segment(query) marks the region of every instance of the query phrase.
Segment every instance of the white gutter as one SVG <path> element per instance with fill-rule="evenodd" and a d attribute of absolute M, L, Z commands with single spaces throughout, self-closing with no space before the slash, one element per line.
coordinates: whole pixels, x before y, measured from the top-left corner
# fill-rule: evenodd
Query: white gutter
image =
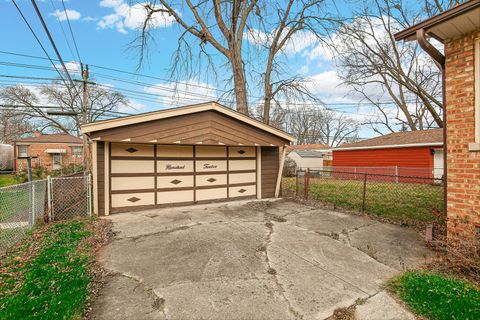
<path fill-rule="evenodd" d="M 368 146 L 352 147 L 334 148 L 333 151 L 339 151 L 356 150 L 360 150 L 379 149 L 399 148 L 420 147 L 429 147 L 427 146 L 435 147 L 440 146 L 438 147 L 443 147 L 443 143 L 441 142 L 435 142 L 433 143 L 423 143 L 401 144 L 390 145 L 372 146 Z"/>

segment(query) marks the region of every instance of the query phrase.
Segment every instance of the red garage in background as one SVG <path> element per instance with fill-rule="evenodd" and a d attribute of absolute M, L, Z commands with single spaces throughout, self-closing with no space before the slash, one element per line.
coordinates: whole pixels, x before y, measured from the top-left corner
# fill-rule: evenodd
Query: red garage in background
<path fill-rule="evenodd" d="M 394 175 L 403 176 L 410 176 L 436 178 L 442 178 L 443 174 L 443 152 L 442 129 L 427 130 L 392 133 L 382 136 L 354 143 L 341 145 L 340 147 L 333 149 L 333 169 L 338 172 L 344 171 L 349 172 L 361 173 Z"/>

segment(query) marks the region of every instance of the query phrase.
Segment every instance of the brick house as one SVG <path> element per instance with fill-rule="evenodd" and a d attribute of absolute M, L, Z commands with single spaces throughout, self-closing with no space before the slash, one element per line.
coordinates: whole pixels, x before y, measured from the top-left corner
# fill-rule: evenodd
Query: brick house
<path fill-rule="evenodd" d="M 459 5 L 395 34 L 395 40 L 417 41 L 422 49 L 430 55 L 442 71 L 444 84 L 443 88 L 444 116 L 447 157 L 446 156 L 447 194 L 447 216 L 448 238 L 452 240 L 473 239 L 480 240 L 480 0 L 472 0 Z M 443 43 L 444 47 L 444 53 L 439 52 L 428 40 L 429 36 Z"/>
<path fill-rule="evenodd" d="M 59 170 L 63 167 L 74 165 L 82 165 L 83 161 L 83 142 L 80 138 L 66 134 L 43 134 L 36 132 L 34 136 L 16 140 L 14 144 L 15 170 L 21 171 L 27 168 L 27 160 L 18 158 L 32 156 L 32 168 L 41 167 L 49 171 L 55 170 Z"/>

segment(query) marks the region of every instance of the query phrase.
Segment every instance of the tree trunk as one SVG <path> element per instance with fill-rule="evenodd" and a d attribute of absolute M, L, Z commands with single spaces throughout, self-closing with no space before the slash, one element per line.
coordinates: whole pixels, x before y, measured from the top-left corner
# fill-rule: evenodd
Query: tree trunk
<path fill-rule="evenodd" d="M 242 60 L 240 55 L 236 53 L 236 50 L 232 50 L 233 53 L 231 59 L 232 66 L 233 72 L 234 84 L 235 98 L 236 96 L 237 111 L 248 116 L 249 114 L 247 95 L 246 87 L 246 83 Z"/>

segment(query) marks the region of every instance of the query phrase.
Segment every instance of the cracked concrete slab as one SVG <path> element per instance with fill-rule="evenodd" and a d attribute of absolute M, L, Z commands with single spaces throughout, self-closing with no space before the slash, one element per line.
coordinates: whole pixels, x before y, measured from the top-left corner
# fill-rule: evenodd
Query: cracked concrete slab
<path fill-rule="evenodd" d="M 282 297 L 275 289 L 275 285 L 272 280 L 258 279 L 234 280 L 219 279 L 214 281 L 191 282 L 175 284 L 164 288 L 159 288 L 155 290 L 164 297 L 166 302 L 166 306 L 165 310 L 167 318 L 172 319 L 286 319 L 290 318 L 288 309 Z"/>
<path fill-rule="evenodd" d="M 358 320 L 414 320 L 417 318 L 415 316 L 401 306 L 391 297 L 384 291 L 382 291 L 377 294 L 369 299 L 364 303 L 360 305 L 357 305 L 355 312 L 355 319 Z"/>
<path fill-rule="evenodd" d="M 360 217 L 322 210 L 286 201 L 262 202 L 242 202 L 151 210 L 110 216 L 117 234 L 115 240 L 100 251 L 99 260 L 107 269 L 116 275 L 103 290 L 92 311 L 98 319 L 130 318 L 133 313 L 136 319 L 149 319 L 153 316 L 171 319 L 232 319 L 245 318 L 268 319 L 321 319 L 331 316 L 335 309 L 352 305 L 358 298 L 367 299 L 380 291 L 384 281 L 398 272 L 380 259 L 376 260 L 358 248 L 367 238 L 365 229 L 376 233 L 371 239 L 402 246 L 404 229 Z M 421 251 L 403 249 L 396 251 L 383 244 L 377 248 L 385 251 L 384 255 L 410 255 Z M 407 242 L 405 246 L 421 246 L 420 242 Z M 330 236 L 335 233 L 341 233 L 345 238 Z M 384 232 L 383 238 L 376 235 Z"/>
<path fill-rule="evenodd" d="M 115 298 L 111 300 L 111 295 L 102 295 L 94 301 L 92 307 L 95 312 L 93 312 L 91 318 L 97 320 L 124 319 L 153 320 L 161 320 L 166 319 L 162 309 L 162 301 L 153 295 L 154 293 L 146 289 L 134 279 L 120 275 L 114 275 L 109 278 L 106 285 L 103 289 L 104 292 L 115 292 Z"/>
<path fill-rule="evenodd" d="M 350 245 L 351 245 L 368 254 L 377 260 L 393 268 L 400 270 L 410 269 L 418 266 L 426 262 L 434 256 L 434 252 L 430 251 L 425 245 L 418 232 L 413 229 L 403 228 L 399 226 L 377 223 L 349 232 Z"/>

